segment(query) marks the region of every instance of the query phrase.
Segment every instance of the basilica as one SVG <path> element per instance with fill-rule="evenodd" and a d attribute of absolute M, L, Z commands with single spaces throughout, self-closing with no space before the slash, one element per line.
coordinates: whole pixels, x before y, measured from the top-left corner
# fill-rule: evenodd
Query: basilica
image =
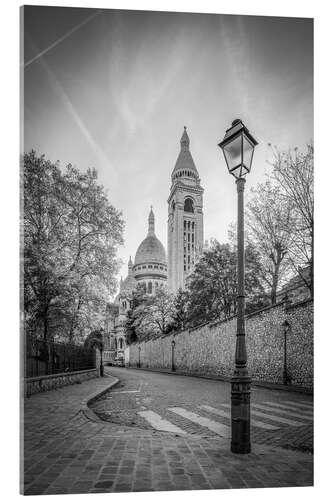
<path fill-rule="evenodd" d="M 168 200 L 168 245 L 167 252 L 155 233 L 155 219 L 152 206 L 148 215 L 147 234 L 139 246 L 135 255 L 134 264 L 130 256 L 128 263 L 128 273 L 126 278 L 120 281 L 118 294 L 113 302 L 108 304 L 105 325 L 105 341 L 104 362 L 123 364 L 126 343 L 125 338 L 125 325 L 128 311 L 130 307 L 131 296 L 137 285 L 141 284 L 147 294 L 154 294 L 159 287 L 167 287 L 170 292 L 174 293 L 186 287 L 186 281 L 203 250 L 203 188 L 201 187 L 199 175 L 190 151 L 190 140 L 185 126 L 180 142 L 180 151 L 171 175 L 171 185 Z"/>

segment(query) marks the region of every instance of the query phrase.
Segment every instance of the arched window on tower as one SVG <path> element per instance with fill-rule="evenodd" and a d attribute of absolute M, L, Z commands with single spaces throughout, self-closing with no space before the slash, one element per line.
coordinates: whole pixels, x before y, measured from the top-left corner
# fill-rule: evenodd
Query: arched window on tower
<path fill-rule="evenodd" d="M 186 198 L 185 201 L 184 206 L 184 210 L 185 212 L 189 212 L 194 213 L 194 211 L 193 200 L 190 198 Z"/>

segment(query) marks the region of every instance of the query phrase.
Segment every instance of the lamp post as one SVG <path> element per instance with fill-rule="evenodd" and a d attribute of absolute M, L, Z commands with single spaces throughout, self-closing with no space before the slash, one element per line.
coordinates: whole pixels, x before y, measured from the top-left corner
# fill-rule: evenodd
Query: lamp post
<path fill-rule="evenodd" d="M 240 120 L 236 119 L 232 122 L 232 126 L 227 130 L 223 139 L 219 146 L 222 150 L 230 174 L 234 176 L 236 180 L 238 199 L 237 249 L 237 326 L 235 360 L 235 367 L 233 376 L 231 380 L 231 424 L 232 430 L 231 451 L 235 453 L 251 453 L 250 428 L 250 390 L 251 380 L 247 368 L 247 357 L 245 337 L 245 301 L 244 272 L 245 264 L 244 241 L 244 197 L 245 175 L 250 172 L 255 147 L 258 143 Z"/>
<path fill-rule="evenodd" d="M 175 342 L 175 340 L 172 340 L 171 344 L 172 346 L 172 371 L 175 371 L 174 354 Z"/>
<path fill-rule="evenodd" d="M 286 385 L 289 383 L 289 378 L 287 368 L 287 334 L 289 333 L 291 325 L 288 321 L 289 320 L 285 320 L 283 324 L 284 330 L 284 355 L 283 374 L 283 384 Z"/>
<path fill-rule="evenodd" d="M 100 353 L 100 376 L 102 377 L 104 376 L 104 372 L 103 355 L 103 351 L 101 348 Z"/>
<path fill-rule="evenodd" d="M 138 368 L 142 367 L 141 366 L 140 359 L 141 346 L 139 346 L 138 349 Z"/>

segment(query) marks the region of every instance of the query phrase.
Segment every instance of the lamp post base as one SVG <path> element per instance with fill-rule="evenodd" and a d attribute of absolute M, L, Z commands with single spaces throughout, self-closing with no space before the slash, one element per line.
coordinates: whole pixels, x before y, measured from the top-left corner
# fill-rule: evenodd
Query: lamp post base
<path fill-rule="evenodd" d="M 232 453 L 246 454 L 251 452 L 250 429 L 250 393 L 251 379 L 248 374 L 246 369 L 236 369 L 233 377 L 231 380 L 231 425 L 232 429 L 231 448 Z"/>

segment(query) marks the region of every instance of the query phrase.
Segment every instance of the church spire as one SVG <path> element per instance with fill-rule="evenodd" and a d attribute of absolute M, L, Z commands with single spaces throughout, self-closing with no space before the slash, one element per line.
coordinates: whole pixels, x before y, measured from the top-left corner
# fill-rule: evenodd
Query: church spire
<path fill-rule="evenodd" d="M 188 127 L 184 126 L 184 130 L 182 135 L 180 143 L 181 143 L 181 150 L 183 151 L 187 151 L 189 150 L 189 146 L 190 142 L 189 137 L 187 133 L 187 128 Z"/>
<path fill-rule="evenodd" d="M 190 144 L 190 140 L 187 131 L 187 127 L 185 126 L 181 137 L 180 144 L 181 148 L 174 168 L 172 174 L 172 180 L 173 182 L 179 179 L 181 181 L 187 183 L 189 180 L 193 185 L 195 181 L 199 181 L 199 175 L 195 165 L 189 148 Z"/>
<path fill-rule="evenodd" d="M 132 271 L 133 265 L 133 263 L 130 255 L 130 258 L 128 262 L 128 273 L 129 275 Z"/>
<path fill-rule="evenodd" d="M 155 219 L 152 207 L 152 204 L 151 207 L 148 219 L 148 235 L 155 235 Z"/>

